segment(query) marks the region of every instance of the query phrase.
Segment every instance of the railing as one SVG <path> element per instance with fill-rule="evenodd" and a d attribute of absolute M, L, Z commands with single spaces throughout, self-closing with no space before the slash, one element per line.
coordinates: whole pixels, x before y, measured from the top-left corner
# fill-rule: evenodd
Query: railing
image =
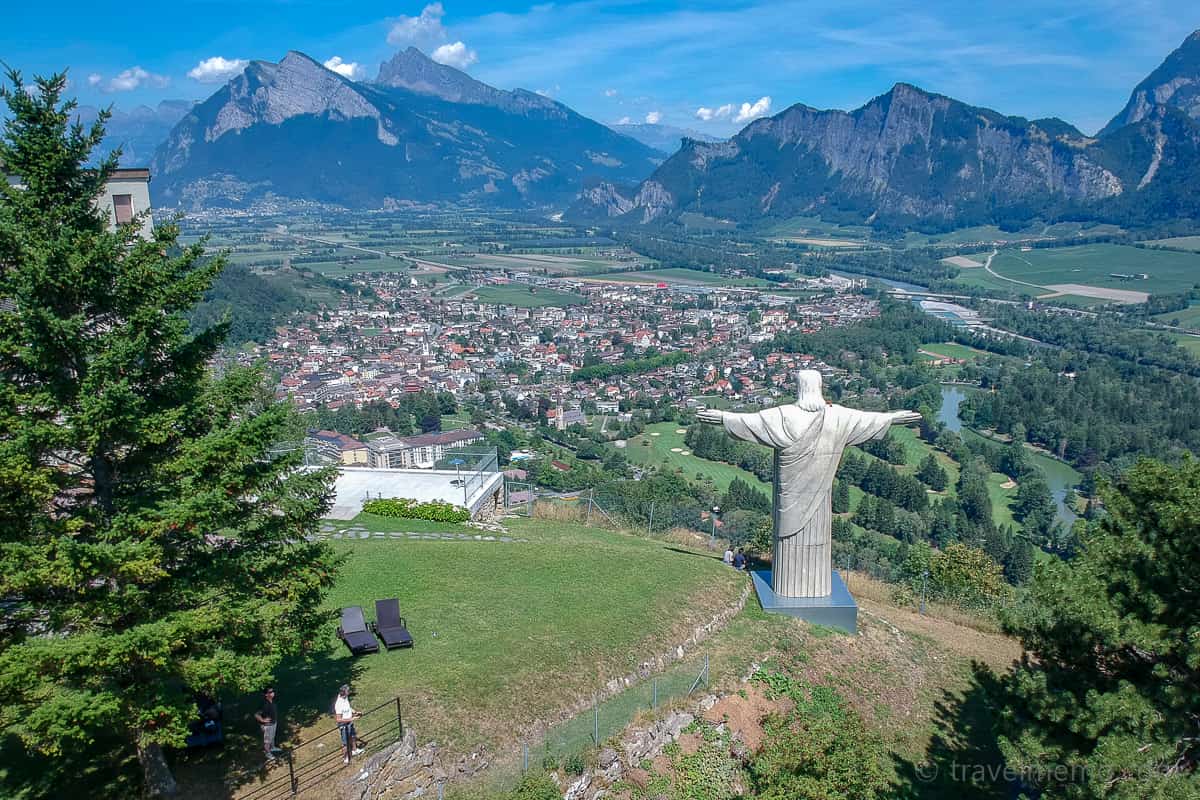
<path fill-rule="evenodd" d="M 438 463 L 438 468 L 456 468 L 462 481 L 463 505 L 468 508 L 470 499 L 475 492 L 481 490 L 499 469 L 496 449 L 447 449 Z"/>
<path fill-rule="evenodd" d="M 284 748 L 280 759 L 286 767 L 286 774 L 282 773 L 238 795 L 239 800 L 283 800 L 296 797 L 302 792 L 315 787 L 330 779 L 343 765 L 344 748 L 341 741 L 337 725 L 296 746 Z M 404 726 L 399 696 L 363 712 L 355 722 L 360 746 L 366 751 L 359 759 L 367 757 L 403 739 Z"/>

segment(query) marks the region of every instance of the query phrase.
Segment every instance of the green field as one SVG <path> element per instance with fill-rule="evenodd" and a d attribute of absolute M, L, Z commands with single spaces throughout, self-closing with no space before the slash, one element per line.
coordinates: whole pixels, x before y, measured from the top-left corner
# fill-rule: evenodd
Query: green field
<path fill-rule="evenodd" d="M 325 275 L 340 276 L 371 272 L 395 272 L 412 270 L 414 265 L 407 259 L 389 258 L 363 259 L 355 261 L 344 259 L 315 262 L 296 266 L 303 266 Z"/>
<path fill-rule="evenodd" d="M 925 246 L 941 244 L 952 244 L 956 245 L 983 242 L 1027 240 L 1042 235 L 1036 231 L 1006 232 L 993 225 L 984 225 L 965 228 L 939 234 L 926 234 L 915 231 L 906 232 L 904 240 L 905 247 Z"/>
<path fill-rule="evenodd" d="M 794 217 L 786 220 L 769 224 L 762 230 L 762 234 L 769 237 L 788 238 L 816 238 L 833 237 L 851 240 L 867 241 L 872 237 L 872 229 L 867 226 L 849 225 L 845 226 L 825 221 L 818 217 Z"/>
<path fill-rule="evenodd" d="M 576 294 L 539 287 L 531 294 L 530 287 L 523 285 L 514 285 L 500 286 L 488 285 L 475 288 L 471 293 L 478 302 L 508 305 L 526 308 L 556 306 L 560 307 L 580 304 L 584 301 L 582 297 Z"/>
<path fill-rule="evenodd" d="M 1194 356 L 1200 358 L 1200 337 L 1183 334 L 1172 334 L 1172 337 L 1179 346 L 1187 350 Z"/>
<path fill-rule="evenodd" d="M 668 268 L 647 271 L 625 272 L 603 276 L 596 280 L 629 283 L 670 283 L 688 285 L 754 287 L 769 288 L 776 285 L 769 281 L 756 278 L 741 278 L 705 271 L 682 268 Z"/>
<path fill-rule="evenodd" d="M 405 719 L 423 741 L 435 740 L 457 753 L 485 744 L 489 750 L 516 746 L 523 733 L 539 721 L 556 719 L 562 711 L 616 677 L 631 673 L 642 660 L 669 649 L 736 599 L 745 579 L 716 558 L 647 539 L 538 518 L 507 521 L 512 542 L 374 538 L 332 545 L 346 560 L 326 604 L 331 609 L 360 604 L 373 619 L 375 598 L 398 597 L 415 647 L 351 658 L 330 627 L 324 645 L 311 662 L 294 664 L 277 677 L 283 744 L 290 747 L 332 727 L 329 706 L 340 682 L 353 685 L 355 708 L 368 709 L 399 696 Z M 190 764 L 192 773 L 215 772 L 258 758 L 249 740 L 245 748 L 229 745 Z M 353 522 L 371 531 L 439 530 L 477 534 L 475 529 L 362 515 Z M 257 697 L 226 703 L 226 726 L 235 731 L 256 729 L 249 717 Z"/>
<path fill-rule="evenodd" d="M 1105 288 L 1153 293 L 1163 293 L 1187 290 L 1200 279 L 1200 254 L 1155 250 L 1112 244 L 1091 244 L 1071 247 L 1035 249 L 1023 252 L 1012 249 L 1002 250 L 992 262 L 992 269 L 1004 277 L 1042 287 L 1060 284 L 1077 284 Z M 971 270 L 965 275 L 960 274 L 958 280 L 965 283 L 975 280 L 988 280 L 1002 288 L 1018 292 L 1037 293 L 1035 288 L 999 281 L 980 270 Z M 1111 277 L 1112 273 L 1146 273 L 1149 277 L 1145 280 L 1128 280 Z M 1089 298 L 1093 304 L 1104 300 Z"/>
<path fill-rule="evenodd" d="M 1088 225 L 1075 222 L 1066 222 L 1049 225 L 1038 224 L 1019 231 L 1006 231 L 994 225 L 985 225 L 969 227 L 938 234 L 926 234 L 912 230 L 905 234 L 904 244 L 908 247 L 918 246 L 957 245 L 974 243 L 1015 242 L 1042 239 L 1066 239 L 1079 235 L 1113 235 L 1121 233 L 1122 229 L 1118 226 L 1106 224 Z"/>
<path fill-rule="evenodd" d="M 733 465 L 709 460 L 693 455 L 683 455 L 682 451 L 688 450 L 683 435 L 675 432 L 682 427 L 672 421 L 647 426 L 642 434 L 628 440 L 625 447 L 619 450 L 632 463 L 665 471 L 682 470 L 684 477 L 695 480 L 697 473 L 710 479 L 719 490 L 724 491 L 734 478 L 739 478 L 771 497 L 773 488 L 749 472 Z M 671 452 L 673 448 L 680 448 L 680 452 Z"/>
<path fill-rule="evenodd" d="M 441 431 L 452 431 L 471 427 L 470 415 L 465 413 L 459 412 L 460 413 L 449 415 L 441 415 Z"/>
<path fill-rule="evenodd" d="M 1186 309 L 1156 315 L 1154 319 L 1162 324 L 1173 325 L 1178 325 L 1179 327 L 1191 329 L 1200 329 L 1200 304 L 1194 304 Z"/>
<path fill-rule="evenodd" d="M 1158 246 L 1200 252 L 1200 236 L 1182 236 L 1148 241 L 1144 244 Z"/>
<path fill-rule="evenodd" d="M 552 276 L 564 276 L 605 273 L 615 269 L 628 268 L 630 263 L 594 255 L 584 254 L 567 256 L 550 253 L 508 253 L 450 256 L 434 256 L 427 259 L 450 268 L 459 268 L 529 273 Z"/>
<path fill-rule="evenodd" d="M 960 344 L 947 342 L 947 343 L 924 344 L 919 347 L 921 351 L 946 358 L 960 359 L 967 361 L 974 361 L 992 356 L 992 354 Z"/>

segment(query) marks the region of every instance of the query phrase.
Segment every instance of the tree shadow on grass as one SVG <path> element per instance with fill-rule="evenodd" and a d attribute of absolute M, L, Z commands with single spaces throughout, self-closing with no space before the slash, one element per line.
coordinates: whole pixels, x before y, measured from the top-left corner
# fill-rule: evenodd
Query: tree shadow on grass
<path fill-rule="evenodd" d="M 1018 793 L 1013 785 L 1005 779 L 1004 761 L 998 746 L 996 728 L 999 678 L 988 668 L 977 663 L 972 666 L 972 680 L 964 691 L 942 691 L 942 697 L 935 702 L 934 732 L 922 761 L 912 761 L 898 756 L 894 757 L 897 780 L 893 797 L 914 800 L 1000 800 L 1016 797 Z"/>
<path fill-rule="evenodd" d="M 266 800 L 289 795 L 289 775 L 286 757 L 266 765 L 263 754 L 260 729 L 254 717 L 263 700 L 260 693 L 224 700 L 225 743 L 211 748 L 175 752 L 173 765 L 183 798 L 229 798 L 240 797 Z M 274 684 L 280 720 L 276 740 L 279 747 L 294 752 L 294 764 L 299 767 L 318 758 L 332 771 L 341 767 L 340 757 L 328 758 L 339 753 L 340 741 L 336 733 L 323 736 L 316 744 L 304 747 L 318 735 L 336 727 L 331 710 L 341 684 L 353 684 L 366 668 L 360 659 L 346 658 L 341 652 L 330 649 L 281 668 Z"/>
<path fill-rule="evenodd" d="M 65 752 L 55 758 L 32 751 L 14 733 L 0 733 L 0 796 L 9 800 L 34 800 L 38 798 L 80 797 L 94 800 L 135 797 L 139 794 L 140 769 L 132 753 L 116 735 L 107 740 L 101 735 L 85 753 Z"/>
<path fill-rule="evenodd" d="M 668 546 L 663 549 L 674 552 L 701 558 L 722 561 L 724 556 L 720 554 L 709 554 L 692 550 L 672 546 Z"/>

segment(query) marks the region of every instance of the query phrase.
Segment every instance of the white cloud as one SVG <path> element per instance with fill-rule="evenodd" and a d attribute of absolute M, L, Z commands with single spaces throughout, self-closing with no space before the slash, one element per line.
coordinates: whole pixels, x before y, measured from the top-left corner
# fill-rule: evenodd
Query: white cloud
<path fill-rule="evenodd" d="M 621 125 L 627 125 L 632 124 L 632 119 L 628 116 L 623 116 L 614 124 Z"/>
<path fill-rule="evenodd" d="M 645 121 L 648 124 L 658 124 L 662 118 L 662 113 L 659 111 L 651 111 L 646 114 Z"/>
<path fill-rule="evenodd" d="M 769 96 L 764 96 L 754 103 L 743 102 L 738 109 L 732 104 L 725 104 L 718 107 L 699 107 L 695 113 L 696 118 L 705 121 L 724 120 L 732 117 L 734 123 L 745 123 L 769 113 L 771 108 L 772 101 Z"/>
<path fill-rule="evenodd" d="M 747 102 L 743 102 L 733 121 L 737 123 L 744 123 L 756 118 L 769 114 L 772 101 L 769 96 L 763 96 L 759 100 L 752 104 Z"/>
<path fill-rule="evenodd" d="M 445 12 L 440 1 L 425 6 L 419 16 L 399 16 L 393 23 L 387 35 L 387 43 L 394 46 L 421 44 L 445 40 L 447 36 L 441 20 Z"/>
<path fill-rule="evenodd" d="M 129 91 L 143 87 L 164 88 L 170 84 L 170 79 L 165 76 L 154 74 L 138 66 L 134 66 L 119 73 L 104 84 L 102 77 L 97 74 L 89 77 L 89 85 L 99 85 L 104 92 L 120 92 Z M 92 83 L 91 77 L 97 77 L 96 83 Z"/>
<path fill-rule="evenodd" d="M 202 60 L 192 69 L 187 73 L 188 77 L 201 83 L 220 83 L 228 80 L 242 72 L 249 63 L 247 59 L 227 59 L 218 55 Z"/>
<path fill-rule="evenodd" d="M 328 69 L 350 80 L 359 80 L 365 77 L 366 69 L 356 62 L 346 62 L 339 56 L 335 55 L 324 62 L 324 66 Z"/>
<path fill-rule="evenodd" d="M 726 104 L 715 108 L 701 107 L 697 109 L 695 116 L 702 121 L 711 121 L 715 119 L 723 119 L 729 117 L 733 111 L 733 104 Z"/>
<path fill-rule="evenodd" d="M 87 82 L 90 87 L 95 87 L 99 86 L 102 81 L 102 76 L 98 73 L 92 73 L 88 75 Z"/>
<path fill-rule="evenodd" d="M 607 97 L 613 97 L 617 95 L 619 91 L 614 88 L 609 88 L 604 90 L 604 95 Z"/>
<path fill-rule="evenodd" d="M 444 44 L 435 49 L 430 57 L 437 62 L 463 70 L 477 62 L 478 58 L 476 51 L 469 49 L 461 40 L 448 44 Z"/>

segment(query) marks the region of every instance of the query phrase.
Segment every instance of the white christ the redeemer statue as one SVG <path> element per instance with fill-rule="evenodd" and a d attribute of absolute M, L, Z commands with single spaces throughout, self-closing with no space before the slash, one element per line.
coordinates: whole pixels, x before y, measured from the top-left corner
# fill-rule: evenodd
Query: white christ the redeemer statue
<path fill-rule="evenodd" d="M 826 403 L 821 394 L 821 374 L 813 369 L 798 372 L 799 394 L 796 404 L 780 406 L 753 413 L 732 413 L 715 410 L 701 411 L 697 418 L 704 423 L 723 425 L 727 433 L 736 438 L 768 446 L 774 449 L 774 541 L 772 559 L 772 589 L 779 597 L 828 597 L 832 590 L 831 537 L 831 497 L 833 480 L 844 448 L 883 436 L 893 424 L 908 424 L 922 419 L 918 412 L 902 411 L 884 413 L 866 412 Z"/>

